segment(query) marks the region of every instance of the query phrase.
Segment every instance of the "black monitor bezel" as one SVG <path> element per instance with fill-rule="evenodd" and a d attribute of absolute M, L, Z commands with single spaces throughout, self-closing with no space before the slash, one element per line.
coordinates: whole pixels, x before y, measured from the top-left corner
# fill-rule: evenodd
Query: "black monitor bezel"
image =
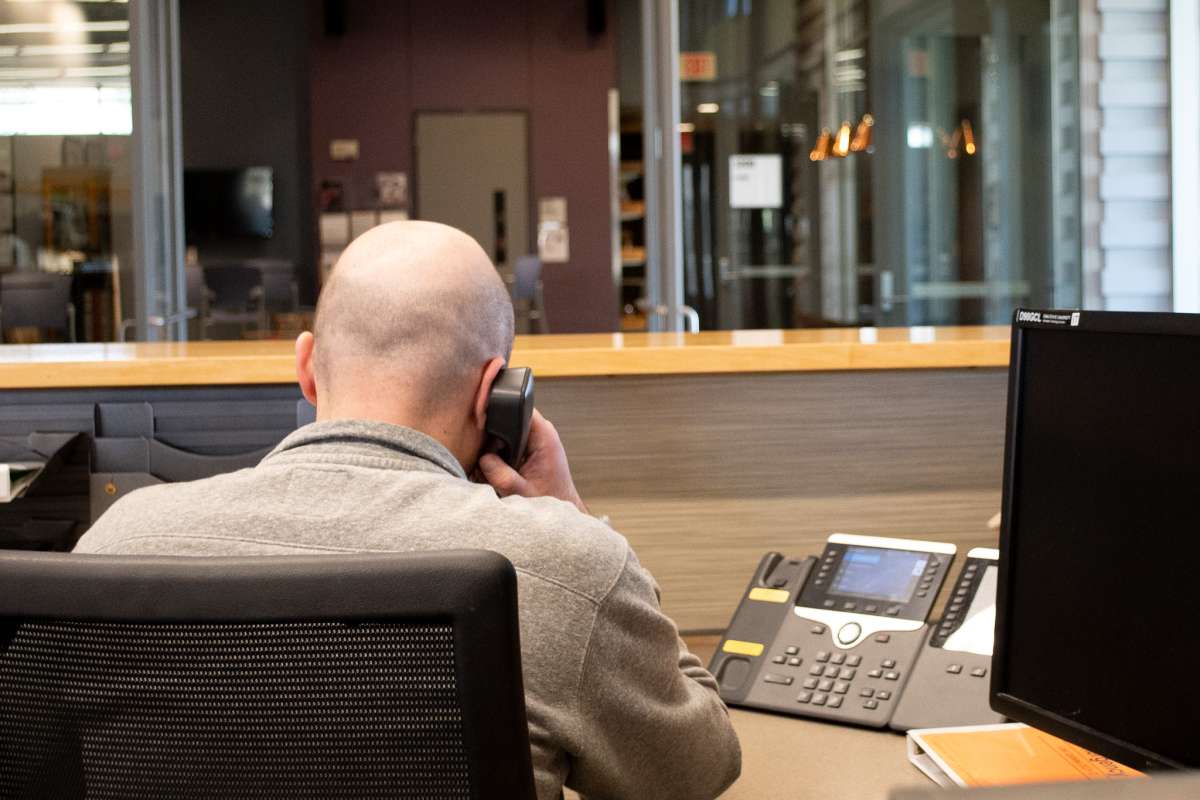
<path fill-rule="evenodd" d="M 1025 332 L 1029 330 L 1055 330 L 1068 335 L 1078 331 L 1151 335 L 1200 336 L 1200 314 L 1044 310 L 1019 308 L 1014 311 L 1011 337 L 1003 470 L 1002 516 L 999 544 L 1000 557 L 997 590 L 996 624 L 992 673 L 989 698 L 992 709 L 1011 719 L 1025 723 L 1134 768 L 1144 770 L 1195 768 L 1200 765 L 1186 765 L 1108 733 L 1078 723 L 1006 692 L 1009 622 L 1007 613 L 1009 589 L 1012 581 L 1013 528 L 1016 521 L 1013 494 L 1016 438 L 1021 422 L 1016 402 L 1020 394 L 1021 366 Z M 1072 323 L 1072 314 L 1079 316 Z"/>

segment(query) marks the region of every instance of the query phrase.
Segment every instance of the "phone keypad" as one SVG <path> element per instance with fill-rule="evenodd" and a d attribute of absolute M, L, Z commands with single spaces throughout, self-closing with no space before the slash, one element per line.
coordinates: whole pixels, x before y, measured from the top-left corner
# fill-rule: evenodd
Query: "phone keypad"
<path fill-rule="evenodd" d="M 903 676 L 902 664 L 894 657 L 876 657 L 866 661 L 861 654 L 823 649 L 815 651 L 802 674 L 806 676 L 799 682 L 802 689 L 794 697 L 798 706 L 813 706 L 835 709 L 842 708 L 847 699 L 851 699 L 862 711 L 886 713 L 896 690 L 881 688 L 881 685 L 898 684 Z M 770 659 L 773 664 L 793 668 L 805 665 L 803 645 L 797 643 L 782 645 Z M 762 681 L 773 684 L 791 685 L 791 677 L 786 671 L 764 674 Z M 872 638 L 878 643 L 890 643 L 890 634 L 878 634 Z M 815 626 L 809 633 L 815 637 L 825 634 L 825 626 Z"/>

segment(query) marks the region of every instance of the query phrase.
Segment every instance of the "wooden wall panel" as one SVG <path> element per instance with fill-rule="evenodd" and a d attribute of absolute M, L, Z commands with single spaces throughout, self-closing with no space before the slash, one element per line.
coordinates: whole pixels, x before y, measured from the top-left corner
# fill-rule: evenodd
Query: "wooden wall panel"
<path fill-rule="evenodd" d="M 607 514 L 660 582 L 665 610 L 688 632 L 723 629 L 761 555 L 772 548 L 794 556 L 817 553 L 828 534 L 835 531 L 940 539 L 957 543 L 963 552 L 973 546 L 995 546 L 996 535 L 985 523 L 999 509 L 1006 381 L 1004 369 L 947 370 L 550 379 L 537 383 L 538 406 L 560 429 L 578 486 L 594 514 Z"/>

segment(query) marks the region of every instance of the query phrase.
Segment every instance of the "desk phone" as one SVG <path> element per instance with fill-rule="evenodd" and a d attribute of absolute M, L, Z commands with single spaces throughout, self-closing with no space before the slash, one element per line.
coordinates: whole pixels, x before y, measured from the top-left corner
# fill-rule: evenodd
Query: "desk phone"
<path fill-rule="evenodd" d="M 928 630 L 925 622 L 957 550 L 953 544 L 834 533 L 804 579 L 800 562 L 772 553 L 765 556 L 710 665 L 724 699 L 730 704 L 874 727 L 887 726 Z M 778 588 L 770 581 L 781 564 L 796 565 Z M 779 589 L 779 595 L 766 596 L 772 587 Z M 754 604 L 773 604 L 770 612 Z"/>
<path fill-rule="evenodd" d="M 941 619 L 931 630 L 890 724 L 893 729 L 900 731 L 918 728 L 984 724 L 1003 722 L 1005 717 L 991 710 L 989 703 L 989 690 L 996 607 L 996 594 L 999 554 L 996 548 L 975 548 L 968 552 L 967 559 Z"/>

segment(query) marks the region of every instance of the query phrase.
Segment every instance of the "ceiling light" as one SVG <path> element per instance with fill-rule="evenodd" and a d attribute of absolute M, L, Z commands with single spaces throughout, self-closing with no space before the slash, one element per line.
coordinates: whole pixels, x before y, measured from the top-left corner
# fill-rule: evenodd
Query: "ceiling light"
<path fill-rule="evenodd" d="M 924 124 L 911 125 L 907 128 L 906 137 L 908 147 L 914 149 L 924 149 L 931 148 L 933 144 L 934 136 L 932 128 L 928 125 Z"/>
<path fill-rule="evenodd" d="M 832 141 L 832 134 L 829 128 L 823 128 L 820 134 L 819 134 L 809 155 L 810 161 L 816 162 L 823 161 L 827 158 L 830 153 Z"/>
<path fill-rule="evenodd" d="M 100 44 L 50 44 L 48 45 L 23 45 L 20 49 L 21 56 L 87 55 L 104 53 L 106 45 Z"/>
<path fill-rule="evenodd" d="M 64 71 L 65 76 L 70 78 L 89 77 L 120 77 L 130 75 L 130 69 L 129 65 L 119 65 L 117 66 L 102 66 L 80 67 L 67 68 Z"/>
<path fill-rule="evenodd" d="M 107 52 L 111 54 L 128 53 L 130 52 L 130 43 L 126 41 L 127 42 L 115 42 L 108 45 Z"/>
<path fill-rule="evenodd" d="M 0 80 L 30 80 L 51 79 L 60 77 L 62 71 L 57 68 L 0 68 Z"/>
<path fill-rule="evenodd" d="M 65 21 L 61 24 L 51 23 L 24 23 L 4 24 L 0 25 L 0 35 L 7 34 L 27 34 L 73 32 L 125 32 L 129 30 L 129 21 L 85 22 Z"/>
<path fill-rule="evenodd" d="M 719 104 L 714 102 L 706 102 L 698 105 L 697 108 L 698 113 L 705 114 L 715 114 L 719 112 Z"/>
<path fill-rule="evenodd" d="M 851 126 L 848 121 L 843 121 L 840 126 L 835 136 L 830 150 L 831 154 L 837 157 L 844 157 L 850 152 Z"/>
<path fill-rule="evenodd" d="M 965 142 L 965 153 L 972 156 L 976 154 L 977 150 L 973 129 L 969 120 L 964 119 L 961 124 L 961 128 Z"/>
<path fill-rule="evenodd" d="M 684 123 L 680 123 L 678 128 L 679 132 L 684 133 L 690 133 L 694 132 L 695 128 L 695 123 L 686 122 Z"/>
<path fill-rule="evenodd" d="M 851 152 L 869 152 L 871 147 L 872 135 L 872 129 L 874 125 L 874 116 L 868 113 L 863 115 L 855 129 L 854 135 L 850 142 L 849 148 Z"/>

